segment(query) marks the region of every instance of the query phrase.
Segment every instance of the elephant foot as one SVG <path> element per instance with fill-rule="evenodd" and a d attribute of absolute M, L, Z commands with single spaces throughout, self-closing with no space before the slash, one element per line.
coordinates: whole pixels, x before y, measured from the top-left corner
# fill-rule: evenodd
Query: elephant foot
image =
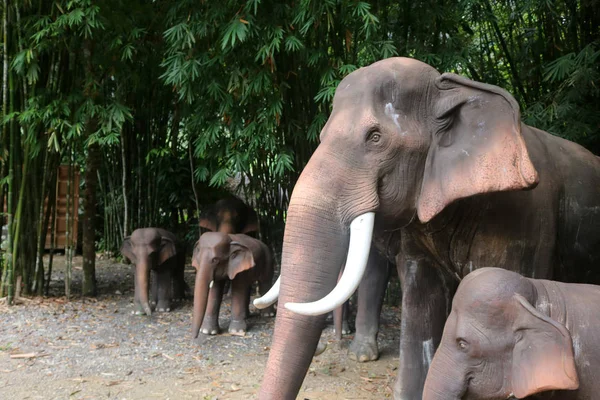
<path fill-rule="evenodd" d="M 229 327 L 228 332 L 233 335 L 240 336 L 245 336 L 246 331 L 247 327 L 245 320 L 232 320 Z"/>
<path fill-rule="evenodd" d="M 327 346 L 327 342 L 322 339 L 320 339 L 318 343 L 317 347 L 315 351 L 314 356 L 317 356 L 321 354 L 326 350 Z"/>
<path fill-rule="evenodd" d="M 209 318 L 205 318 L 202 325 L 200 329 L 200 332 L 207 335 L 217 335 L 220 331 L 218 323 L 218 319 Z"/>
<path fill-rule="evenodd" d="M 169 302 L 159 300 L 158 304 L 156 306 L 156 311 L 161 312 L 168 312 L 171 310 Z"/>
<path fill-rule="evenodd" d="M 347 321 L 344 321 L 342 324 L 342 326 L 341 331 L 342 335 L 347 335 L 351 333 L 351 331 L 350 329 Z M 334 328 L 334 332 L 336 331 Z"/>
<path fill-rule="evenodd" d="M 260 315 L 263 317 L 274 317 L 275 315 L 275 310 L 273 306 L 269 306 L 261 311 Z"/>
<path fill-rule="evenodd" d="M 349 325 L 347 321 L 344 321 L 342 324 L 342 334 L 345 335 L 350 334 L 351 332 Z"/>
<path fill-rule="evenodd" d="M 149 304 L 145 306 L 140 304 L 135 304 L 136 308 L 136 309 L 131 312 L 131 314 L 136 315 L 146 315 L 151 316 L 152 312 L 154 309 Z"/>
<path fill-rule="evenodd" d="M 348 353 L 348 357 L 352 360 L 359 362 L 366 362 L 378 360 L 379 354 L 376 338 L 362 337 L 356 336 L 352 342 L 349 348 Z"/>

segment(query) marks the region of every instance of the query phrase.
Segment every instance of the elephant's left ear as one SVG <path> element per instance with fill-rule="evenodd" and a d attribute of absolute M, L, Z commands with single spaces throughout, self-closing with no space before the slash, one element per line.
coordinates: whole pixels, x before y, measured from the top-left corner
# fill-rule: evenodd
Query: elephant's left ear
<path fill-rule="evenodd" d="M 252 251 L 248 247 L 241 243 L 233 240 L 230 244 L 230 251 L 228 267 L 228 275 L 231 280 L 233 280 L 237 274 L 250 269 L 256 265 Z"/>
<path fill-rule="evenodd" d="M 126 236 L 128 237 L 125 237 L 122 245 L 120 250 L 123 256 L 124 256 L 129 259 L 132 263 L 136 264 L 137 260 L 132 246 L 130 236 Z"/>
<path fill-rule="evenodd" d="M 423 222 L 429 221 L 453 201 L 474 195 L 492 192 L 524 189 L 534 187 L 538 181 L 538 175 L 531 161 L 521 133 L 520 111 L 516 100 L 507 92 L 495 86 L 476 82 L 460 76 L 446 73 L 441 75 L 435 82 L 439 95 L 433 107 L 433 136 L 426 162 L 422 186 L 417 205 L 419 219 Z"/>
<path fill-rule="evenodd" d="M 165 237 L 161 237 L 161 247 L 159 253 L 159 264 L 161 264 L 173 257 L 177 254 L 176 243 L 172 239 Z"/>
<path fill-rule="evenodd" d="M 525 398 L 539 392 L 554 390 L 576 390 L 579 386 L 578 377 L 575 366 L 572 339 L 568 330 L 562 325 L 537 311 L 526 299 L 516 293 L 513 299 L 517 308 L 517 317 L 513 327 L 517 340 L 513 349 L 512 362 L 512 384 L 513 394 L 518 398 Z"/>

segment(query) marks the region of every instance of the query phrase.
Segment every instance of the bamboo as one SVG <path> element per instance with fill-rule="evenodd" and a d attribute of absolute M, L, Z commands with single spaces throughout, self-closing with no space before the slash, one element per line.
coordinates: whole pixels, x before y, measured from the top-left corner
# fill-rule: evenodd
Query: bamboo
<path fill-rule="evenodd" d="M 66 262 L 65 277 L 64 281 L 65 285 L 65 295 L 68 301 L 71 295 L 71 280 L 72 268 L 71 245 L 70 243 L 72 234 L 71 218 L 72 220 L 71 211 L 71 204 L 72 200 L 71 195 L 71 188 L 73 185 L 73 167 L 72 148 L 69 148 L 69 154 L 68 175 L 67 182 L 66 205 L 66 213 L 65 217 L 66 221 L 65 242 L 65 254 Z"/>
<path fill-rule="evenodd" d="M 46 280 L 45 291 L 45 295 L 48 296 L 49 294 L 49 288 L 51 280 L 52 274 L 53 261 L 53 257 L 56 246 L 56 229 L 57 209 L 58 191 L 59 185 L 59 181 L 58 176 L 55 180 L 54 193 L 54 200 L 51 205 L 52 209 L 51 213 L 52 215 L 52 220 L 50 229 L 51 235 L 51 245 L 49 254 L 48 267 L 48 271 Z"/>

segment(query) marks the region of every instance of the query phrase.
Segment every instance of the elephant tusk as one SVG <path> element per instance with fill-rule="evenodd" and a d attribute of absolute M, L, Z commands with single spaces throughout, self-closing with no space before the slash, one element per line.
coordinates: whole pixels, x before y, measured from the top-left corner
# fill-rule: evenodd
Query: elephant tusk
<path fill-rule="evenodd" d="M 326 296 L 320 300 L 308 303 L 285 303 L 285 308 L 293 312 L 304 315 L 320 315 L 329 312 L 342 305 L 355 291 L 359 285 L 365 271 L 371 246 L 375 213 L 369 212 L 356 217 L 350 225 L 350 234 L 349 249 L 343 274 L 335 288 Z"/>
<path fill-rule="evenodd" d="M 279 296 L 280 287 L 280 283 L 281 275 L 266 294 L 259 298 L 256 298 L 253 302 L 254 306 L 259 309 L 263 309 L 268 307 L 276 302 Z"/>
<path fill-rule="evenodd" d="M 211 280 L 210 285 L 209 283 L 209 288 L 212 289 L 214 281 L 215 280 Z"/>

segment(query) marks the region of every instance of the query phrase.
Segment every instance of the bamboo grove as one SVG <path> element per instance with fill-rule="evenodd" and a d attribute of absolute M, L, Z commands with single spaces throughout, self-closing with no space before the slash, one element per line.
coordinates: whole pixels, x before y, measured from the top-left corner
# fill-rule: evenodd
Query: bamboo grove
<path fill-rule="evenodd" d="M 198 235 L 195 220 L 202 208 L 224 194 L 224 188 L 236 192 L 259 210 L 263 237 L 277 253 L 282 239 L 285 211 L 294 183 L 318 142 L 319 133 L 326 120 L 336 86 L 345 75 L 362 66 L 390 56 L 409 56 L 425 61 L 441 71 L 450 71 L 506 88 L 519 100 L 526 123 L 581 143 L 600 153 L 600 3 L 592 0 L 458 0 L 441 2 L 436 0 L 365 1 L 349 0 L 246 1 L 150 0 L 2 0 L 2 125 L 0 144 L 0 222 L 6 233 L 0 253 L 1 293 L 11 304 L 22 294 L 47 294 L 53 251 L 44 265 L 46 234 L 56 221 L 57 166 L 65 166 L 67 173 L 67 226 L 65 294 L 71 296 L 70 277 L 75 242 L 82 244 L 84 278 L 81 295 L 95 296 L 95 253 L 102 250 L 115 255 L 124 236 L 137 227 L 160 225 L 191 241 Z M 75 221 L 81 221 L 81 240 L 73 238 Z"/>

